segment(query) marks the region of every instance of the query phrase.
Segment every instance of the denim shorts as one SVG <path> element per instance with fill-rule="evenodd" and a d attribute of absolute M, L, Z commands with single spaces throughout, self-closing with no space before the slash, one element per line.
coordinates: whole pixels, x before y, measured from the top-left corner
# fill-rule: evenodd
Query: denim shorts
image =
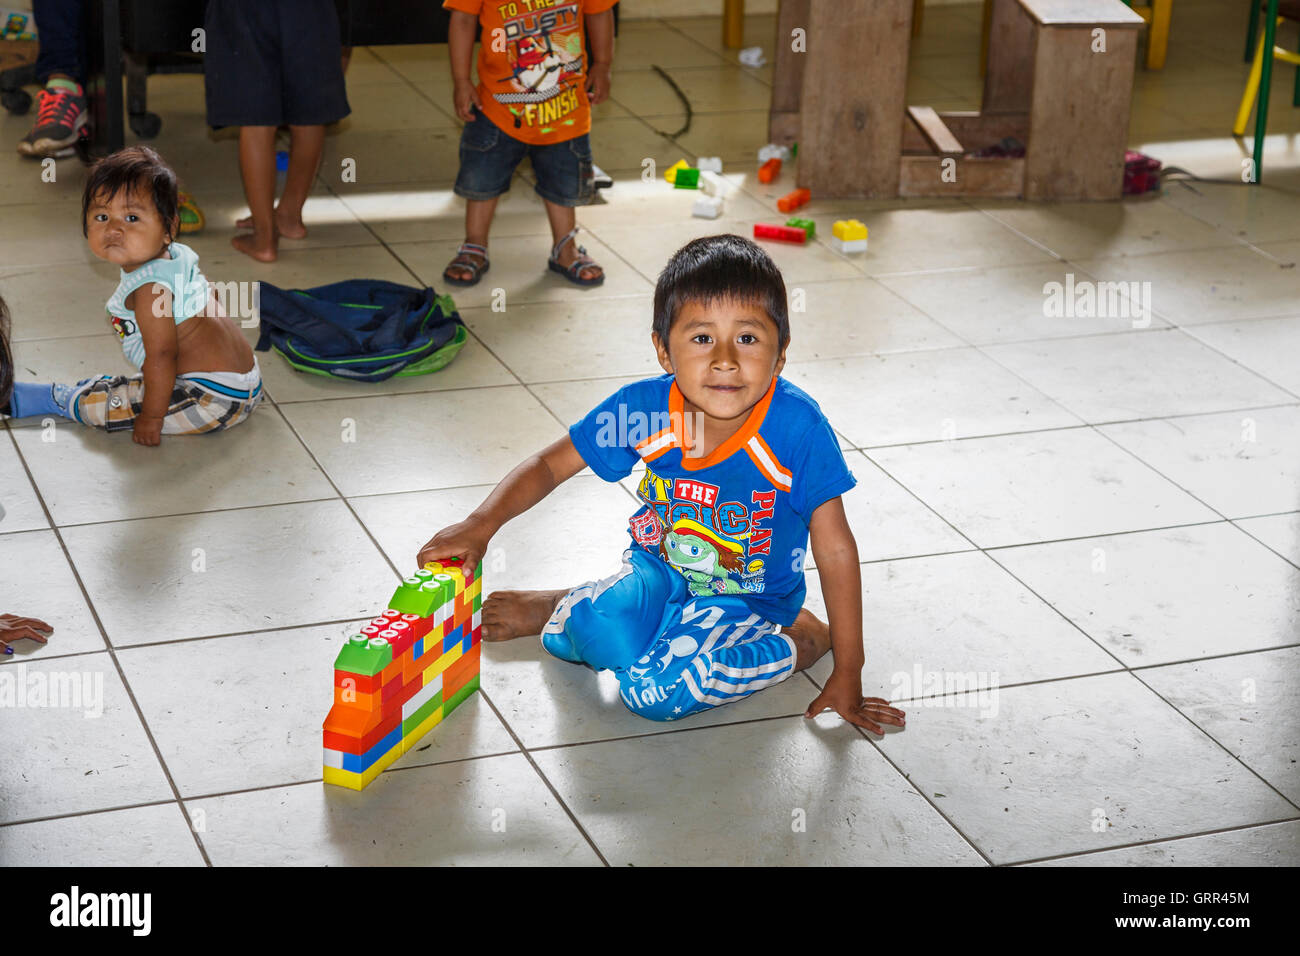
<path fill-rule="evenodd" d="M 474 200 L 492 199 L 508 191 L 514 171 L 526 155 L 530 157 L 536 180 L 535 192 L 544 199 L 561 206 L 578 206 L 591 203 L 594 193 L 594 179 L 589 138 L 587 134 L 562 142 L 544 145 L 532 145 L 516 139 L 495 125 L 477 109 L 475 120 L 465 124 L 459 146 L 460 168 L 454 188 L 455 195 Z"/>

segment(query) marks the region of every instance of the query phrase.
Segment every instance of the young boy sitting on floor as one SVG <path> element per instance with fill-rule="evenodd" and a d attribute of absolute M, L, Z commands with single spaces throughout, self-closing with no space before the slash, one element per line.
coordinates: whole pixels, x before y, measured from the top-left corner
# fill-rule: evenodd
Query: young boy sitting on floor
<path fill-rule="evenodd" d="M 128 147 L 92 166 L 83 196 L 83 231 L 95 256 L 120 266 L 120 282 L 106 307 L 127 359 L 141 371 L 133 376 L 101 376 L 71 384 L 15 383 L 9 402 L 0 412 L 15 417 L 53 414 L 110 431 L 131 430 L 136 444 L 159 445 L 161 434 L 194 434 L 223 430 L 243 421 L 262 400 L 261 373 L 252 351 L 237 325 L 224 315 L 198 266 L 197 256 L 188 246 L 172 241 L 179 227 L 177 177 L 159 155 L 149 147 Z"/>
<path fill-rule="evenodd" d="M 880 734 L 879 722 L 903 726 L 904 714 L 881 699 L 861 696 L 863 658 L 859 556 L 839 497 L 855 484 L 831 427 L 811 397 L 779 377 L 790 337 L 785 285 L 770 257 L 748 239 L 724 235 L 697 239 L 675 253 L 657 280 L 652 340 L 665 375 L 624 386 L 569 430 L 569 434 L 516 467 L 468 518 L 439 532 L 419 551 L 419 564 L 457 555 L 475 566 L 498 529 L 587 466 L 606 481 L 618 481 L 646 463 L 638 494 L 644 505 L 630 518 L 630 546 L 616 575 L 568 590 L 494 593 L 483 605 L 483 641 L 501 641 L 541 632 L 543 648 L 561 659 L 615 672 L 628 709 L 651 720 L 672 720 L 738 700 L 803 670 L 833 649 L 834 671 L 804 716 L 832 708 L 846 720 Z M 806 610 L 803 565 L 810 534 L 829 618 L 829 628 Z M 620 435 L 621 425 L 647 420 L 658 423 Z"/>

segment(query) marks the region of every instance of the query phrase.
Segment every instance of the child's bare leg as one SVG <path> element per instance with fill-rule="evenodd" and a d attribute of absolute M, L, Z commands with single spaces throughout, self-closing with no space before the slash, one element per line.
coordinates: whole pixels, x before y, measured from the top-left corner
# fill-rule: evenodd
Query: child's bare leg
<path fill-rule="evenodd" d="M 539 634 L 548 621 L 562 598 L 568 593 L 568 589 L 541 591 L 496 591 L 482 603 L 482 641 L 504 641 L 519 637 Z"/>
<path fill-rule="evenodd" d="M 234 236 L 230 242 L 237 250 L 259 261 L 270 262 L 277 258 L 277 241 L 274 213 L 275 165 L 274 141 L 276 128 L 272 126 L 245 126 L 240 129 L 239 146 L 241 175 L 251 214 L 253 233 Z"/>
<path fill-rule="evenodd" d="M 302 220 L 302 210 L 316 176 L 322 156 L 325 130 L 323 125 L 310 126 L 290 126 L 291 138 L 288 169 L 284 189 L 276 208 L 276 224 L 282 236 L 295 239 L 305 238 L 307 231 Z"/>
<path fill-rule="evenodd" d="M 795 671 L 801 671 L 810 667 L 831 649 L 831 638 L 828 625 L 819 620 L 805 608 L 800 610 L 795 622 L 789 626 L 782 628 L 782 633 L 794 640 L 797 650 L 797 658 Z"/>
<path fill-rule="evenodd" d="M 486 200 L 467 200 L 466 213 L 465 242 L 487 247 L 490 228 L 499 196 Z M 453 261 L 445 270 L 452 278 L 467 281 L 472 278 L 472 271 L 462 264 L 458 264 Z"/>

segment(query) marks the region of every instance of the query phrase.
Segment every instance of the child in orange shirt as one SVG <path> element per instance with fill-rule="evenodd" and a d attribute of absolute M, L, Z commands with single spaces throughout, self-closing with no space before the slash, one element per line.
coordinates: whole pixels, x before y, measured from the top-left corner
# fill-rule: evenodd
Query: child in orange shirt
<path fill-rule="evenodd" d="M 460 171 L 453 191 L 467 200 L 466 237 L 443 276 L 451 285 L 474 286 L 489 267 L 487 252 L 488 234 L 498 197 L 508 190 L 513 173 L 526 154 L 530 157 L 555 241 L 547 266 L 579 286 L 596 286 L 604 281 L 603 270 L 577 245 L 574 207 L 589 203 L 594 193 L 590 138 L 590 106 L 608 98 L 613 51 L 613 11 L 616 0 L 576 0 L 505 2 L 494 0 L 445 0 L 444 7 L 451 11 L 449 42 L 456 114 L 465 122 L 460 145 Z M 482 25 L 477 87 L 470 82 L 470 66 L 476 27 Z M 586 63 L 584 25 L 591 42 L 592 62 Z"/>

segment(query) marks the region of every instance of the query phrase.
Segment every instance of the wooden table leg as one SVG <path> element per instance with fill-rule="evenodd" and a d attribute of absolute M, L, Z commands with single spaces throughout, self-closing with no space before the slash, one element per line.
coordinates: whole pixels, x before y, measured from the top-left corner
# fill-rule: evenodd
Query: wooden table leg
<path fill-rule="evenodd" d="M 743 46 L 744 34 L 744 0 L 724 0 L 722 41 L 724 46 L 729 49 L 738 49 Z"/>

